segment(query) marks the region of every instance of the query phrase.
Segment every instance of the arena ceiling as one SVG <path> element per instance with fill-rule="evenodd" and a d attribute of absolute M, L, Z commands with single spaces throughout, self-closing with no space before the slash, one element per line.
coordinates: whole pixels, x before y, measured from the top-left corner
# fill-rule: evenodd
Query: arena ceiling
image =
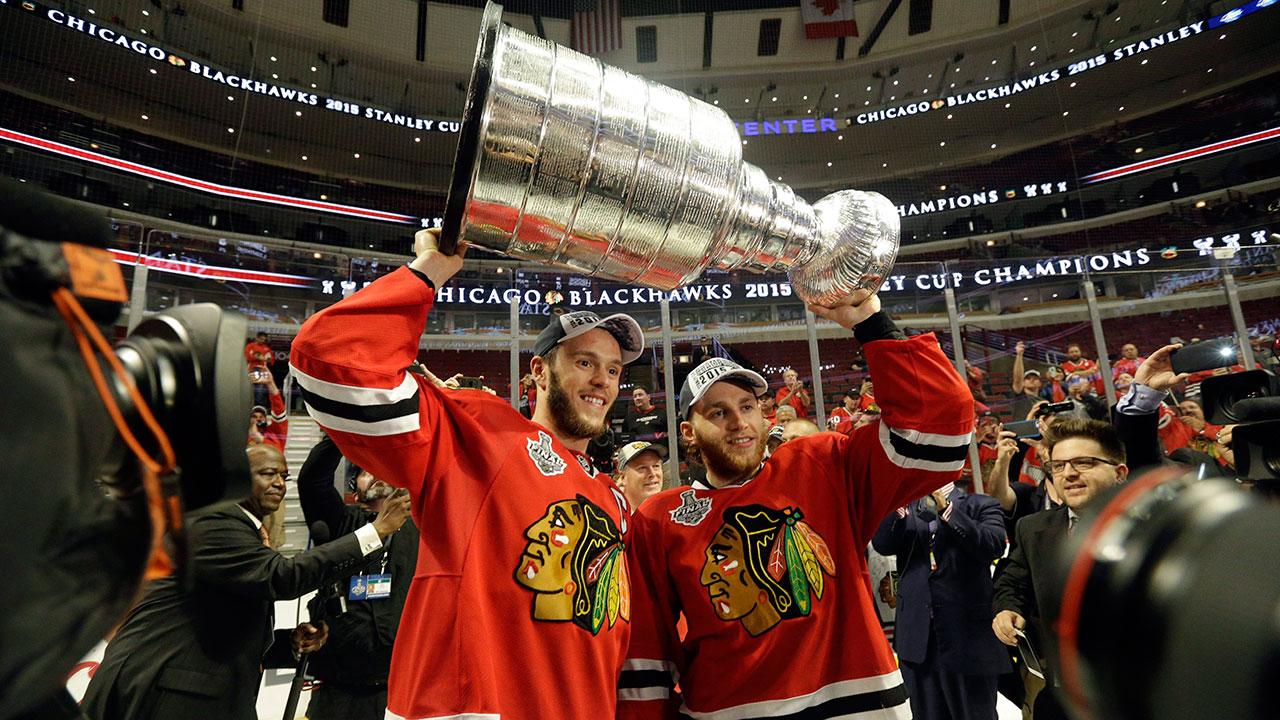
<path fill-rule="evenodd" d="M 998 25 L 906 43 L 901 37 L 859 58 L 853 47 L 868 38 L 852 38 L 845 59 L 836 60 L 830 41 L 813 41 L 805 60 L 786 49 L 779 58 L 754 58 L 754 36 L 734 42 L 734 27 L 751 29 L 768 15 L 799 11 L 772 3 L 737 3 L 755 8 L 718 12 L 712 67 L 701 68 L 703 53 L 695 48 L 660 69 L 609 57 L 622 66 L 719 105 L 744 131 L 743 157 L 808 194 L 986 162 L 996 157 L 1198 99 L 1280 70 L 1280 45 L 1274 42 L 1276 7 L 1211 30 L 1209 18 L 1234 4 L 1154 0 L 1080 3 L 1047 1 L 1033 4 L 1038 12 Z M 317 27 L 313 38 L 291 13 L 254 14 L 255 0 L 239 15 L 228 12 L 229 1 L 71 2 L 82 17 L 125 28 L 130 35 L 230 68 L 248 51 L 253 77 L 321 96 L 365 104 L 359 116 L 239 90 L 80 32 L 35 13 L 0 7 L 0 87 L 143 132 L 227 153 L 325 175 L 444 192 L 454 151 L 454 134 L 372 121 L 366 115 L 371 106 L 439 122 L 459 117 L 479 13 L 474 2 L 440 6 L 454 30 L 423 63 L 393 61 L 378 51 L 381 38 Z M 685 13 L 641 20 L 703 29 L 706 13 Z M 873 25 L 886 0 L 858 3 L 862 27 Z M 551 15 L 544 26 L 552 39 L 568 24 Z M 533 31 L 531 17 L 509 14 L 512 24 Z M 417 3 L 387 1 L 385 7 L 411 8 Z M 288 0 L 287 5 L 319 5 L 312 0 Z"/>

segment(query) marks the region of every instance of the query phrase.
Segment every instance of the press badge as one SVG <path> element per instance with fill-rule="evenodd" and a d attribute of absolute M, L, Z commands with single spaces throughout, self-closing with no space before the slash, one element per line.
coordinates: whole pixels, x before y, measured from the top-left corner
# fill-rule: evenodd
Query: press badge
<path fill-rule="evenodd" d="M 373 574 L 368 576 L 366 598 L 371 600 L 388 598 L 391 593 L 391 576 L 388 572 L 387 573 Z"/>
<path fill-rule="evenodd" d="M 350 579 L 350 590 L 348 596 L 350 600 L 363 600 L 384 599 L 389 597 L 391 592 L 391 575 L 387 573 L 355 576 Z"/>

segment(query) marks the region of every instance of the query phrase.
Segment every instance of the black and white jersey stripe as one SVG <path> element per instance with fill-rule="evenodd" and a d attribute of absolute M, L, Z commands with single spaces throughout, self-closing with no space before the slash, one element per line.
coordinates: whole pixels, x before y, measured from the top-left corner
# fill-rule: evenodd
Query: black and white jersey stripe
<path fill-rule="evenodd" d="M 618 697 L 620 701 L 637 701 L 660 700 L 669 698 L 678 681 L 679 675 L 673 662 L 647 659 L 627 659 L 620 674 L 618 686 Z"/>
<path fill-rule="evenodd" d="M 952 472 L 961 470 L 967 456 L 972 437 L 972 432 L 959 435 L 945 435 L 893 428 L 881 421 L 879 425 L 879 441 L 887 457 L 893 464 L 906 469 L 918 469 L 936 472 Z"/>
<path fill-rule="evenodd" d="M 420 428 L 419 403 L 420 389 L 414 377 L 407 372 L 398 387 L 387 389 L 365 388 L 339 384 L 315 378 L 293 367 L 292 371 L 296 376 L 309 414 L 324 428 L 366 436 L 387 436 L 416 431 Z"/>
<path fill-rule="evenodd" d="M 842 681 L 824 687 L 807 695 L 779 700 L 761 701 L 710 712 L 693 712 L 683 705 L 680 710 L 681 717 L 690 720 L 762 720 L 766 718 L 792 720 L 833 720 L 839 718 L 853 720 L 911 720 L 912 716 L 905 687 L 900 672 L 895 671 L 886 675 Z"/>

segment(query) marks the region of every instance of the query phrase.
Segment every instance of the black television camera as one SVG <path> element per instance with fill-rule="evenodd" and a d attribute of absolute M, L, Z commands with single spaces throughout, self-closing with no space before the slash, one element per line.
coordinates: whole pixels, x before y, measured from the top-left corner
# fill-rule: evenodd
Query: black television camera
<path fill-rule="evenodd" d="M 1084 522 L 1064 549 L 1057 578 L 1063 600 L 1057 624 L 1063 682 L 1080 718 L 1128 720 L 1163 718 L 1226 718 L 1250 720 L 1274 717 L 1280 700 L 1280 565 L 1273 560 L 1280 538 L 1280 381 L 1269 371 L 1255 370 L 1207 378 L 1201 382 L 1201 397 L 1208 422 L 1233 426 L 1231 443 L 1236 481 L 1226 478 L 1203 479 L 1202 471 L 1164 466 L 1098 497 L 1082 514 Z"/>
<path fill-rule="evenodd" d="M 151 316 L 112 350 L 103 335 L 118 316 L 126 296 L 122 274 L 106 248 L 111 238 L 106 221 L 72 203 L 45 196 L 13 181 L 0 181 L 0 333 L 7 345 L 0 357 L 0 443 L 4 459 L 3 487 L 13 513 L 0 532 L 0 541 L 7 550 L 0 561 L 0 638 L 0 720 L 31 713 L 59 694 L 72 667 L 121 619 L 135 600 L 145 571 L 154 576 L 181 563 L 181 546 L 158 543 L 162 533 L 180 526 L 182 512 L 246 497 L 250 489 L 244 421 L 249 414 L 251 392 L 240 352 L 247 325 L 243 317 L 208 304 L 179 307 Z"/>

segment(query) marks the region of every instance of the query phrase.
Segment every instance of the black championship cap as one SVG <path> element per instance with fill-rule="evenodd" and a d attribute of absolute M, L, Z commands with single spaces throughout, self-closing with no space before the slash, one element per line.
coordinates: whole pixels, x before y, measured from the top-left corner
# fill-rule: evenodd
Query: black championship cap
<path fill-rule="evenodd" d="M 756 397 L 768 391 L 768 384 L 762 376 L 727 359 L 717 357 L 706 360 L 693 369 L 685 379 L 679 397 L 679 414 L 682 420 L 688 419 L 690 409 L 706 392 L 715 382 L 736 378 L 746 381 L 752 388 Z"/>
<path fill-rule="evenodd" d="M 539 335 L 535 343 L 533 351 L 535 356 L 543 356 L 558 344 L 567 339 L 575 337 L 597 328 L 607 331 L 616 339 L 620 347 L 623 364 L 628 364 L 637 359 L 642 353 L 644 345 L 643 333 L 637 322 L 630 316 L 622 313 L 611 315 L 602 319 L 596 313 L 589 311 L 573 311 L 554 317 Z"/>

